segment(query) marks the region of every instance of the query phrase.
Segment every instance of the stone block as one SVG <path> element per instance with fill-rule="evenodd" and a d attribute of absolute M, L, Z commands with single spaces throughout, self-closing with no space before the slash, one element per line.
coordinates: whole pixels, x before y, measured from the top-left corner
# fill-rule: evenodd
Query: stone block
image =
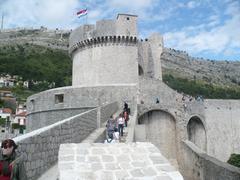
<path fill-rule="evenodd" d="M 77 162 L 80 162 L 81 163 L 86 161 L 86 157 L 84 156 L 77 156 L 76 158 Z"/>
<path fill-rule="evenodd" d="M 106 154 L 106 151 L 102 148 L 92 148 L 91 151 L 92 154 L 98 154 L 96 155 Z"/>
<path fill-rule="evenodd" d="M 154 164 L 161 164 L 168 163 L 168 160 L 164 157 L 160 155 L 156 155 L 152 156 L 149 156 L 149 157 L 153 163 Z"/>
<path fill-rule="evenodd" d="M 104 169 L 103 168 L 103 167 L 102 163 L 92 163 L 91 166 L 93 172 L 100 170 Z"/>
<path fill-rule="evenodd" d="M 166 175 L 161 175 L 163 176 L 156 176 L 156 178 L 154 179 L 159 180 L 174 180 L 172 178 Z"/>
<path fill-rule="evenodd" d="M 120 162 L 130 162 L 130 159 L 128 154 L 123 154 L 118 156 L 117 157 L 117 161 Z"/>
<path fill-rule="evenodd" d="M 149 167 L 145 168 L 143 168 L 142 171 L 145 177 L 146 176 L 153 176 L 157 175 L 157 172 L 153 169 L 155 168 Z"/>
<path fill-rule="evenodd" d="M 70 161 L 74 161 L 74 157 L 75 159 L 74 155 L 64 155 L 66 156 L 62 155 L 60 156 L 59 157 L 59 161 L 63 162 L 63 161 L 67 162 Z"/>
<path fill-rule="evenodd" d="M 164 164 L 156 166 L 156 170 L 157 169 L 161 171 L 171 172 L 172 171 L 176 171 L 176 169 L 172 166 L 169 164 Z"/>
<path fill-rule="evenodd" d="M 85 162 L 83 163 L 75 163 L 75 170 L 79 171 L 80 172 L 87 172 L 92 171 L 92 167 L 91 164 L 93 163 Z"/>
<path fill-rule="evenodd" d="M 127 171 L 123 170 L 118 170 L 120 171 L 116 171 L 114 172 L 116 179 L 119 179 L 117 180 L 121 179 L 121 180 L 126 178 L 130 176 L 129 175 Z"/>
<path fill-rule="evenodd" d="M 100 162 L 100 157 L 98 156 L 87 156 L 87 162 Z"/>
<path fill-rule="evenodd" d="M 143 161 L 134 161 L 130 163 L 132 164 L 132 166 L 136 168 L 138 167 L 142 167 L 146 166 L 145 162 Z"/>
<path fill-rule="evenodd" d="M 105 163 L 104 166 L 105 164 L 105 169 L 108 170 L 115 170 L 120 169 L 120 167 L 118 163 Z"/>
<path fill-rule="evenodd" d="M 112 171 L 100 171 L 96 172 L 96 177 L 97 177 L 101 180 L 115 180 L 115 176 Z"/>
<path fill-rule="evenodd" d="M 140 170 L 142 169 L 134 169 L 130 171 L 130 174 L 134 177 L 143 177 L 144 175 L 142 171 Z"/>
<path fill-rule="evenodd" d="M 67 163 L 63 162 L 59 162 L 58 165 L 59 170 L 62 171 L 69 170 L 73 170 L 74 168 L 74 163 L 68 162 Z"/>
<path fill-rule="evenodd" d="M 105 162 L 114 162 L 114 156 L 110 155 L 102 155 L 101 158 L 102 156 L 102 161 Z"/>
<path fill-rule="evenodd" d="M 76 153 L 79 155 L 85 155 L 89 154 L 89 150 L 85 148 L 77 148 Z"/>
<path fill-rule="evenodd" d="M 121 168 L 122 169 L 127 170 L 132 168 L 132 164 L 131 166 L 130 162 L 120 162 L 119 164 Z"/>

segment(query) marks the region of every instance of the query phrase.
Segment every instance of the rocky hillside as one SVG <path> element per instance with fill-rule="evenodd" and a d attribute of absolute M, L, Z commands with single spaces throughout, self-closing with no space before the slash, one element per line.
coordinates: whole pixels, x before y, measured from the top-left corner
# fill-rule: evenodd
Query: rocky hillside
<path fill-rule="evenodd" d="M 163 74 L 170 74 L 176 77 L 186 78 L 192 80 L 201 80 L 210 84 L 224 86 L 240 86 L 240 61 L 218 61 L 195 58 L 190 56 L 185 52 L 172 49 L 165 48 L 162 55 L 162 62 Z"/>
<path fill-rule="evenodd" d="M 18 29 L 13 29 L 0 31 L 0 46 L 10 45 L 23 44 L 29 44 L 38 45 L 51 48 L 67 50 L 68 48 L 68 42 L 69 36 L 71 31 L 67 30 L 57 30 L 59 29 L 53 30 L 49 30 L 46 28 L 42 27 L 39 29 L 24 29 L 26 28 Z"/>
<path fill-rule="evenodd" d="M 195 58 L 190 56 L 185 52 L 167 48 L 165 48 L 162 55 L 162 62 L 163 74 L 170 74 L 175 77 L 186 78 L 190 80 L 199 80 L 210 84 L 224 86 L 240 86 L 240 61 L 218 61 L 210 60 Z M 54 49 L 59 49 L 67 51 L 68 47 L 68 40 L 71 30 L 49 30 L 46 28 L 42 27 L 39 29 L 17 29 L 5 30 L 0 33 L 0 46 L 6 46 L 19 44 L 28 45 L 37 45 Z"/>

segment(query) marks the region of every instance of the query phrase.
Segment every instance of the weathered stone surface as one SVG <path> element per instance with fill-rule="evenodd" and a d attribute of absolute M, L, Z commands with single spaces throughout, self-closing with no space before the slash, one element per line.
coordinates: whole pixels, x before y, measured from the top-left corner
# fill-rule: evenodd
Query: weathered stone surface
<path fill-rule="evenodd" d="M 85 171 L 88 175 L 89 171 L 93 174 L 90 176 L 85 176 L 85 180 L 91 180 L 91 178 L 96 177 L 103 180 L 108 179 L 114 180 L 121 179 L 158 179 L 162 178 L 172 180 L 183 180 L 183 179 L 180 173 L 176 174 L 174 169 L 160 152 L 154 150 L 154 155 L 149 147 L 155 147 L 150 143 L 133 143 L 127 144 L 123 143 L 119 144 L 89 144 L 88 149 L 89 152 L 95 152 L 82 156 L 81 151 L 79 156 L 78 151 L 70 151 L 74 153 L 70 156 L 76 156 L 76 161 L 72 163 L 76 172 L 72 172 L 72 165 L 70 168 L 67 160 L 63 158 L 59 158 L 60 167 L 59 170 L 60 176 L 60 180 L 69 180 L 66 172 L 69 168 L 69 173 L 73 173 L 77 174 L 79 171 L 84 174 Z M 65 147 L 68 147 L 68 144 L 62 144 L 59 153 L 59 157 L 64 157 Z M 75 144 L 78 147 L 72 146 L 73 149 L 78 149 L 82 144 Z M 114 150 L 119 149 L 118 153 L 112 153 L 109 149 Z M 64 166 L 65 162 L 67 166 L 65 170 Z M 99 155 L 95 154 L 96 152 L 100 152 Z M 83 156 L 85 159 L 85 161 L 83 161 Z M 125 150 L 128 150 L 127 154 Z"/>

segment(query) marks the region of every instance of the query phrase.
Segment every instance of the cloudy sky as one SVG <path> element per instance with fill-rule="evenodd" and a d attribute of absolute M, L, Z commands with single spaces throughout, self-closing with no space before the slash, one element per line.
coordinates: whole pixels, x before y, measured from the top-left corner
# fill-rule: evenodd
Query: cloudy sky
<path fill-rule="evenodd" d="M 57 28 L 66 29 L 72 29 L 86 22 L 86 17 L 78 19 L 75 12 L 88 7 L 88 15 L 87 19 L 88 23 L 93 23 L 97 20 L 104 19 L 111 19 L 116 18 L 117 13 L 129 13 L 138 15 L 139 37 L 146 38 L 153 32 L 158 32 L 163 35 L 165 46 L 186 51 L 191 55 L 197 57 L 203 57 L 208 59 L 225 60 L 240 60 L 240 0 L 152 0 L 63 0 L 0 0 L 0 13 L 4 15 L 4 28 L 27 27 L 37 27 L 44 26 L 53 29 Z"/>

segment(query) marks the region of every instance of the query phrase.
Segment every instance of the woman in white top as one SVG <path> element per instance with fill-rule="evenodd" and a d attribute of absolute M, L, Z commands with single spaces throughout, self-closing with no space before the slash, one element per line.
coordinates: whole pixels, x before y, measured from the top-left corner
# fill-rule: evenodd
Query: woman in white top
<path fill-rule="evenodd" d="M 122 112 L 119 116 L 118 121 L 118 130 L 120 135 L 123 136 L 123 129 L 125 122 L 124 118 L 123 117 Z"/>

